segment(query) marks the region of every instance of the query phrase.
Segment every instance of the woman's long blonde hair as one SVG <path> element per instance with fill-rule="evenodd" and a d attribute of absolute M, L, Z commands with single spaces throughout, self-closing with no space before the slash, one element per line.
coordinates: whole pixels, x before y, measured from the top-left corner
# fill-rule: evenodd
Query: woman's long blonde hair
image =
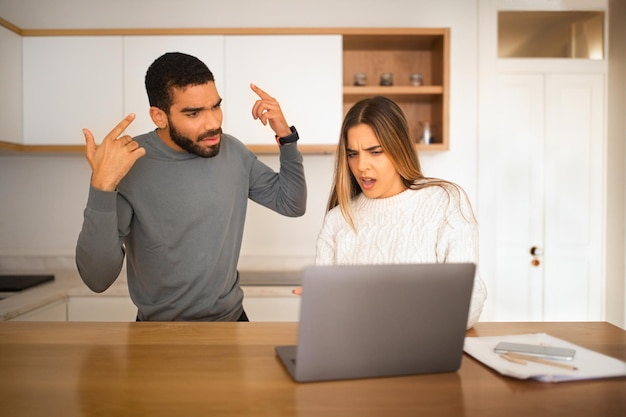
<path fill-rule="evenodd" d="M 458 190 L 458 187 L 447 187 L 452 184 L 447 181 L 436 179 L 424 180 L 415 144 L 410 137 L 408 123 L 403 111 L 394 101 L 382 96 L 378 96 L 358 101 L 347 113 L 343 121 L 336 153 L 335 170 L 334 179 L 327 206 L 327 212 L 338 205 L 345 219 L 354 230 L 355 226 L 351 210 L 351 201 L 363 191 L 350 171 L 346 152 L 348 131 L 359 124 L 366 124 L 373 130 L 383 150 L 392 162 L 400 176 L 406 188 L 418 189 L 435 185 L 441 186 L 448 190 L 453 188 Z"/>

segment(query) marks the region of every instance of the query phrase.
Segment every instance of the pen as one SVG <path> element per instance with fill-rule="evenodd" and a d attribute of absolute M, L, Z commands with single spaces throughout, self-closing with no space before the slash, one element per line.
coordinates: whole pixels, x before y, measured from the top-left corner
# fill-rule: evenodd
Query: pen
<path fill-rule="evenodd" d="M 570 370 L 577 370 L 578 368 L 572 365 L 550 361 L 532 356 L 520 354 L 518 353 L 508 352 L 500 356 L 505 359 L 515 363 L 526 364 L 525 360 L 550 366 L 552 366 Z"/>
<path fill-rule="evenodd" d="M 526 365 L 527 363 L 526 361 L 508 356 L 508 354 L 501 354 L 500 357 L 510 362 L 517 363 L 517 364 Z"/>

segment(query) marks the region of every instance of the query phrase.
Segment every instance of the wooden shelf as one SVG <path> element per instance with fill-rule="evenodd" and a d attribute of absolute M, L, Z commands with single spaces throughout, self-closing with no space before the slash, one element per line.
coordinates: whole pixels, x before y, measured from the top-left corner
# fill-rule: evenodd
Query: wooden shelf
<path fill-rule="evenodd" d="M 58 154 L 84 154 L 85 150 L 85 146 L 75 145 L 23 145 L 4 142 L 0 142 L 0 155 L 45 153 Z M 334 154 L 336 151 L 336 145 L 299 145 L 298 147 L 303 154 Z M 248 145 L 247 147 L 254 153 L 258 155 L 274 155 L 278 154 L 276 145 Z M 442 151 L 447 149 L 441 144 L 437 144 L 425 145 L 419 144 L 416 148 L 420 151 Z"/>
<path fill-rule="evenodd" d="M 343 92 L 344 96 L 348 95 L 353 96 L 361 95 L 366 96 L 376 95 L 411 96 L 431 96 L 442 95 L 444 90 L 442 86 L 382 86 L 343 86 Z"/>
<path fill-rule="evenodd" d="M 449 101 L 449 29 L 383 29 L 377 28 L 368 32 L 367 29 L 343 34 L 343 82 L 344 114 L 358 101 L 368 97 L 379 95 L 385 96 L 397 102 L 404 111 L 409 123 L 410 133 L 416 144 L 422 136 L 424 123 L 428 122 L 431 128 L 433 144 L 429 145 L 419 145 L 417 150 L 444 151 L 449 149 L 448 127 Z M 392 72 L 394 85 L 390 86 L 379 86 L 380 73 Z M 420 86 L 411 86 L 410 81 L 410 73 L 418 73 L 422 74 L 424 84 Z M 355 73 L 364 73 L 366 78 L 366 86 L 354 86 Z"/>
<path fill-rule="evenodd" d="M 85 145 L 27 145 L 8 142 L 0 141 L 0 154 L 11 154 L 34 153 L 85 153 Z"/>
<path fill-rule="evenodd" d="M 22 154 L 35 153 L 47 153 L 58 154 L 69 153 L 84 154 L 85 150 L 85 146 L 81 145 L 24 145 L 0 141 L 0 155 Z M 303 154 L 334 154 L 336 150 L 336 145 L 299 145 L 298 147 Z M 273 144 L 271 145 L 247 145 L 248 149 L 257 155 L 262 154 L 278 154 L 277 146 Z"/>

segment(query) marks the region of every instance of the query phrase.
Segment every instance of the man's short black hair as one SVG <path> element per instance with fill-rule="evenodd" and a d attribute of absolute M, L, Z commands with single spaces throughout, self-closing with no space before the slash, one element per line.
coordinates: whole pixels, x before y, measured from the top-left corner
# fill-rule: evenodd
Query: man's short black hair
<path fill-rule="evenodd" d="M 178 52 L 169 52 L 156 59 L 150 66 L 147 71 L 145 79 L 145 84 L 150 106 L 159 108 L 168 114 L 172 103 L 171 89 L 197 85 L 201 85 L 214 80 L 214 76 L 207 66 L 202 61 L 195 57 L 190 55 Z"/>

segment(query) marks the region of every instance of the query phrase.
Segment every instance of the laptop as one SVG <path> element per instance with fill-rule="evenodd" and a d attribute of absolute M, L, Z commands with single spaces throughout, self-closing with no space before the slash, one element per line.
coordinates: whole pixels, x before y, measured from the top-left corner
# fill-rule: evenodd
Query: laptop
<path fill-rule="evenodd" d="M 460 367 L 476 265 L 471 263 L 421 264 L 314 266 L 305 267 L 302 274 L 302 294 L 297 346 L 275 346 L 275 353 L 294 380 L 300 382 L 381 377 L 457 371 Z"/>

